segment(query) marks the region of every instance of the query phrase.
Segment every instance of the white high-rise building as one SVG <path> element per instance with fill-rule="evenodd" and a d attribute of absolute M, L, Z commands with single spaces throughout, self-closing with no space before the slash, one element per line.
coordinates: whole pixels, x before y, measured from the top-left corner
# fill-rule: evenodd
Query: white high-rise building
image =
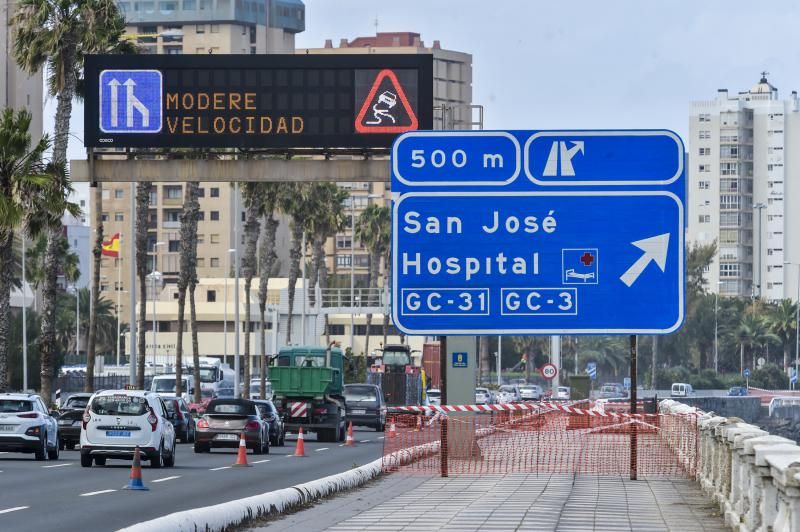
<path fill-rule="evenodd" d="M 731 96 L 726 89 L 721 89 L 713 100 L 692 102 L 690 111 L 687 208 L 689 245 L 717 242 L 718 252 L 706 275 L 709 289 L 724 296 L 757 297 L 770 301 L 797 297 L 800 256 L 800 104 L 796 90 L 787 101 L 779 99 L 778 90 L 769 83 L 764 72 L 759 82 L 749 90 Z"/>

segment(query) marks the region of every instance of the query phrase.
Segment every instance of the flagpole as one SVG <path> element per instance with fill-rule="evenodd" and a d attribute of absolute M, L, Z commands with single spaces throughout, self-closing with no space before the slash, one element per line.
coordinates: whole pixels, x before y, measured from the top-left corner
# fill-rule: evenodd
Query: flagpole
<path fill-rule="evenodd" d="M 121 244 L 122 233 L 120 233 L 118 243 L 119 249 L 117 259 L 117 264 L 118 276 L 116 288 L 117 292 L 116 313 L 117 322 L 116 353 L 116 366 L 120 367 L 120 337 L 121 333 L 120 322 L 120 305 L 121 283 L 121 269 L 122 259 L 120 256 L 122 247 Z"/>

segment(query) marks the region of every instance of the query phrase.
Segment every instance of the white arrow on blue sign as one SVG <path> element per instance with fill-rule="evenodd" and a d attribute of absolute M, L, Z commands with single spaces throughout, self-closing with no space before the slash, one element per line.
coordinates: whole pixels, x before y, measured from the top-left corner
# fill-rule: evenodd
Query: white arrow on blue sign
<path fill-rule="evenodd" d="M 394 323 L 407 334 L 664 334 L 677 330 L 684 318 L 684 154 L 682 141 L 671 131 L 648 131 L 609 131 L 411 132 L 398 137 L 392 149 L 393 232 L 393 287 L 392 310 Z"/>
<path fill-rule="evenodd" d="M 594 362 L 588 362 L 587 365 L 586 371 L 591 380 L 596 380 L 596 363 Z"/>
<path fill-rule="evenodd" d="M 162 128 L 163 77 L 161 72 L 156 70 L 103 70 L 100 75 L 99 99 L 100 111 L 100 130 L 106 133 L 159 133 Z"/>

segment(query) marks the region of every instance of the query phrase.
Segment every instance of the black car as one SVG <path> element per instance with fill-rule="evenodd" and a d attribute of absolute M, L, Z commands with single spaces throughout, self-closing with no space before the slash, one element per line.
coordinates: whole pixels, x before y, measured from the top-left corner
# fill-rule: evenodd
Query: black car
<path fill-rule="evenodd" d="M 369 384 L 352 384 L 344 386 L 344 392 L 346 407 L 346 414 L 347 420 L 355 425 L 367 426 L 375 429 L 376 431 L 383 432 L 385 428 L 386 416 L 386 407 L 381 390 L 378 386 Z"/>
<path fill-rule="evenodd" d="M 91 393 L 77 393 L 68 397 L 63 405 L 59 410 L 59 416 L 57 421 L 59 428 L 58 432 L 59 438 L 59 449 L 65 449 L 73 450 L 80 441 L 82 422 L 84 412 L 92 395 Z"/>
<path fill-rule="evenodd" d="M 272 401 L 266 400 L 253 400 L 256 404 L 264 420 L 269 423 L 269 432 L 270 444 L 274 446 L 284 446 L 285 440 L 286 428 L 283 417 L 277 410 Z"/>
<path fill-rule="evenodd" d="M 176 439 L 183 443 L 189 443 L 194 442 L 196 431 L 196 422 L 189 409 L 185 401 L 181 398 L 169 396 L 162 397 L 168 413 L 173 415 L 170 420 L 175 430 Z"/>

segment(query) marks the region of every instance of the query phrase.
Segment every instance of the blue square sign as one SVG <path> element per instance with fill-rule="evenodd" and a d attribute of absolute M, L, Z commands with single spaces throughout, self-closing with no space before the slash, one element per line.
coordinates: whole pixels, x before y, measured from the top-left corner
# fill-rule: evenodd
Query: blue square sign
<path fill-rule="evenodd" d="M 562 249 L 562 283 L 566 285 L 569 284 L 577 284 L 581 285 L 592 284 L 598 284 L 599 274 L 599 254 L 597 248 L 582 248 L 578 249 Z"/>
<path fill-rule="evenodd" d="M 100 75 L 99 99 L 100 111 L 100 129 L 105 133 L 159 133 L 162 128 L 162 105 L 163 83 L 162 72 L 155 70 L 103 70 Z"/>
<path fill-rule="evenodd" d="M 464 352 L 452 352 L 452 364 L 453 368 L 468 368 L 468 353 Z"/>

